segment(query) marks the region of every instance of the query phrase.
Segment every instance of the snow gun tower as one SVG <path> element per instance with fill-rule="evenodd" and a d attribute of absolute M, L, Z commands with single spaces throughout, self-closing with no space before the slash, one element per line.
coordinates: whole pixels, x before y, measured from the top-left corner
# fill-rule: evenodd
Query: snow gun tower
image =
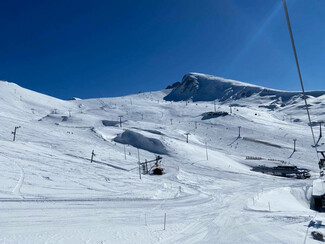
<path fill-rule="evenodd" d="M 157 157 L 156 155 L 156 159 L 148 161 L 146 159 L 145 162 L 143 162 L 139 163 L 140 170 L 141 168 L 142 170 L 142 174 L 147 174 L 160 175 L 164 174 L 164 168 L 162 168 L 161 163 L 162 157 L 158 155 Z"/>

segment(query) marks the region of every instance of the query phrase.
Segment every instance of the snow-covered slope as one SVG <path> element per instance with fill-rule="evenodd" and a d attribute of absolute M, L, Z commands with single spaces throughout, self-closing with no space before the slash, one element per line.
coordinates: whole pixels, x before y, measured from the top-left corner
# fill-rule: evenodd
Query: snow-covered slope
<path fill-rule="evenodd" d="M 181 87 L 185 88 L 185 82 L 178 88 L 114 98 L 63 101 L 22 88 L 12 83 L 0 82 L 0 184 L 0 243 L 262 243 L 303 243 L 307 233 L 307 243 L 313 242 L 307 229 L 310 220 L 324 220 L 324 214 L 316 214 L 308 208 L 312 182 L 318 175 L 317 157 L 312 146 L 312 140 L 301 98 L 292 96 L 284 106 L 278 105 L 270 96 L 286 97 L 280 92 L 272 95 L 262 96 L 266 91 L 257 86 L 196 74 L 190 74 L 198 80 L 198 88 L 181 98 Z M 282 164 L 275 159 L 286 163 L 312 169 L 312 179 L 302 180 L 268 176 L 251 171 L 251 166 L 261 164 L 272 165 Z M 162 176 L 143 175 L 139 180 L 138 157 L 141 161 L 154 159 L 157 153 L 161 153 L 166 174 Z M 311 114 L 314 121 L 324 120 L 325 97 L 322 92 L 310 93 Z M 205 100 L 202 96 L 217 100 L 215 107 L 217 111 L 228 111 L 229 115 L 202 120 L 203 114 L 214 110 L 214 103 Z M 202 89 L 201 82 L 218 86 L 218 97 L 213 97 L 208 87 Z M 16 142 L 12 141 L 12 132 L 15 126 L 22 126 L 17 131 Z M 297 152 L 292 154 L 293 139 L 297 139 Z M 246 160 L 247 156 L 264 158 L 261 160 Z M 165 212 L 167 217 L 166 230 L 163 230 Z M 92 164 L 90 159 L 93 149 L 95 154 Z M 276 109 L 269 109 L 272 104 L 276 104 Z M 190 133 L 188 144 L 185 133 Z M 119 126 L 120 115 L 122 119 L 122 127 Z M 243 97 L 241 87 L 247 93 Z M 241 125 L 241 137 L 237 136 Z M 315 130 L 316 137 L 319 129 Z"/>
<path fill-rule="evenodd" d="M 287 92 L 266 88 L 246 83 L 209 75 L 197 73 L 189 73 L 184 76 L 180 85 L 174 88 L 164 99 L 168 101 L 182 101 L 186 100 L 201 101 L 209 101 L 218 100 L 221 102 L 229 100 L 233 100 L 232 101 L 257 95 L 261 97 L 268 97 L 277 102 L 282 102 L 284 104 L 293 98 L 301 97 L 301 92 Z M 325 91 L 313 91 L 306 94 L 310 96 L 317 97 L 325 94 Z"/>

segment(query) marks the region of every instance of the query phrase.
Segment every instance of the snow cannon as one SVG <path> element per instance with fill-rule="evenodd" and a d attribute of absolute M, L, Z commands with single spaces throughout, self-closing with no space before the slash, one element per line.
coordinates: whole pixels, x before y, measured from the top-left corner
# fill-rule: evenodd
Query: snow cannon
<path fill-rule="evenodd" d="M 159 175 L 161 175 L 165 173 L 164 169 L 161 165 L 161 163 L 162 157 L 158 155 L 157 157 L 156 155 L 156 159 L 148 161 L 146 159 L 145 162 L 143 162 L 139 163 L 139 172 L 141 172 L 141 167 L 142 169 L 142 174 Z"/>
<path fill-rule="evenodd" d="M 150 174 L 156 175 L 160 175 L 164 174 L 164 169 L 161 165 L 161 163 L 162 157 L 160 156 L 156 156 L 156 159 L 152 161 L 154 161 L 154 163 L 150 170 Z"/>
<path fill-rule="evenodd" d="M 157 167 L 152 170 L 152 174 L 156 175 L 160 175 L 164 174 L 164 169 L 161 167 Z"/>

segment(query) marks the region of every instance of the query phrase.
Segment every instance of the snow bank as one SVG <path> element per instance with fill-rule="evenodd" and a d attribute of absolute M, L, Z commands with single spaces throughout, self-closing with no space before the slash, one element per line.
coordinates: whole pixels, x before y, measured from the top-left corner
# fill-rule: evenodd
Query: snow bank
<path fill-rule="evenodd" d="M 163 135 L 165 134 L 160 131 L 152 129 L 143 129 L 135 127 L 132 128 L 135 129 L 147 132 L 158 135 Z"/>
<path fill-rule="evenodd" d="M 261 192 L 257 195 L 251 200 L 248 200 L 249 204 L 248 205 L 249 209 L 261 211 L 279 211 L 283 212 L 296 211 L 305 211 L 309 209 L 309 201 L 305 198 L 305 194 L 304 189 L 300 188 L 301 189 L 288 187 L 284 187 L 282 188 L 278 188 L 270 190 L 265 192 Z"/>
<path fill-rule="evenodd" d="M 121 134 L 114 138 L 114 141 L 117 142 L 124 144 L 128 144 L 133 146 L 153 153 L 162 154 L 167 154 L 167 151 L 165 147 L 160 140 L 154 138 L 150 138 L 146 137 L 139 133 L 134 132 L 129 130 L 126 130 Z"/>

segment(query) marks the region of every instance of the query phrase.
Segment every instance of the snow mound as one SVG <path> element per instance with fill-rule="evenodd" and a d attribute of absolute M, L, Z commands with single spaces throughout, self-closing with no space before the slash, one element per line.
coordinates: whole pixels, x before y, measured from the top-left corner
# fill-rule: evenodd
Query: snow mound
<path fill-rule="evenodd" d="M 289 92 L 271 89 L 246 83 L 214 76 L 197 73 L 187 73 L 183 78 L 181 84 L 173 89 L 164 99 L 168 101 L 179 101 L 192 99 L 194 101 L 212 101 L 214 100 L 225 101 L 229 99 L 236 100 L 243 98 L 250 97 L 254 95 L 258 95 L 262 97 L 268 96 L 272 98 L 273 100 L 281 102 L 287 102 L 292 99 L 301 97 L 301 92 Z M 309 96 L 318 97 L 324 95 L 325 91 L 311 91 L 306 93 Z"/>
<path fill-rule="evenodd" d="M 154 138 L 150 138 L 146 137 L 139 133 L 128 130 L 126 130 L 121 134 L 114 138 L 114 141 L 119 143 L 132 145 L 133 146 L 153 153 L 162 154 L 167 154 L 167 151 L 165 147 L 160 140 Z"/>
<path fill-rule="evenodd" d="M 152 134 L 160 135 L 164 135 L 165 134 L 160 131 L 152 129 L 143 129 L 135 127 L 132 128 L 138 130 L 139 130 L 151 133 Z"/>
<path fill-rule="evenodd" d="M 306 197 L 306 189 L 302 188 L 298 188 L 282 187 L 283 188 L 278 188 L 270 190 L 265 192 L 261 192 L 252 199 L 248 200 L 248 208 L 252 210 L 263 211 L 270 211 L 268 212 L 275 211 L 280 212 L 301 211 L 305 211 L 309 209 L 309 201 Z"/>

